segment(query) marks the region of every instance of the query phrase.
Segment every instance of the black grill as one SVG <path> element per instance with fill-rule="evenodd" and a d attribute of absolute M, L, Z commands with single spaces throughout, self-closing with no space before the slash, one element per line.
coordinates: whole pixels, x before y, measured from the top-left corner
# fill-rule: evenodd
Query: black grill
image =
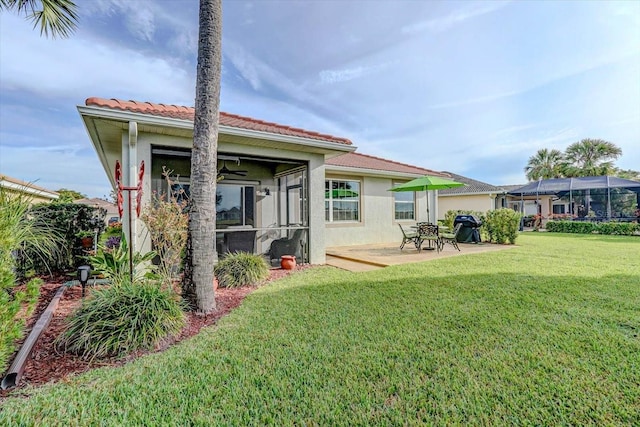
<path fill-rule="evenodd" d="M 457 215 L 454 220 L 454 226 L 460 223 L 463 225 L 457 235 L 457 241 L 464 243 L 478 243 L 481 241 L 480 234 L 478 228 L 482 226 L 482 221 L 477 217 L 473 215 L 468 215 Z"/>

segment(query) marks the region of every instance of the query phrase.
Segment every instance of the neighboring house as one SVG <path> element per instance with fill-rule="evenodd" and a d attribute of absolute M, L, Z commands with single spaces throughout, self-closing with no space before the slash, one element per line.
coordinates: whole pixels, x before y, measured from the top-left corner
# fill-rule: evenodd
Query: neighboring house
<path fill-rule="evenodd" d="M 74 200 L 74 203 L 79 204 L 84 204 L 90 206 L 104 209 L 106 211 L 105 222 L 108 226 L 110 223 L 119 222 L 120 220 L 118 210 L 116 204 L 99 198 L 84 198 L 80 199 Z"/>
<path fill-rule="evenodd" d="M 434 171 L 352 152 L 356 149 L 348 139 L 220 112 L 218 147 L 218 176 L 223 178 L 217 185 L 216 205 L 218 214 L 216 227 L 218 244 L 228 241 L 229 233 L 249 235 L 255 230 L 254 252 L 266 253 L 274 239 L 292 234 L 297 229 L 306 230 L 305 261 L 320 264 L 325 263 L 325 250 L 327 246 L 395 241 L 399 238 L 398 223 L 426 220 L 426 196 L 422 193 L 396 193 L 388 191 L 392 186 L 426 174 L 444 175 Z M 151 193 L 189 195 L 190 160 L 193 136 L 193 108 L 179 106 L 96 98 L 88 98 L 85 106 L 77 107 L 107 175 L 115 188 L 114 168 L 118 160 L 122 165 L 122 185 L 137 187 L 139 164 L 144 160 L 143 189 L 143 204 L 149 202 Z M 141 251 L 150 249 L 145 227 L 141 220 L 134 220 L 134 246 Z M 437 207 L 434 192 L 430 192 L 430 205 L 434 218 Z M 172 171 L 170 184 L 163 177 L 163 170 Z M 125 196 L 125 218 L 127 213 Z"/>
<path fill-rule="evenodd" d="M 438 218 L 443 219 L 447 211 L 452 210 L 471 210 L 481 212 L 485 212 L 507 206 L 503 204 L 504 197 L 500 197 L 506 193 L 503 188 L 469 178 L 450 172 L 445 172 L 455 181 L 467 184 L 463 187 L 460 187 L 438 191 Z"/>
<path fill-rule="evenodd" d="M 526 216 L 535 215 L 538 213 L 547 218 L 551 212 L 552 196 L 548 195 L 541 195 L 537 198 L 534 196 L 525 196 L 521 197 L 508 194 L 510 192 L 524 186 L 526 184 L 521 184 L 517 185 L 507 185 L 499 186 L 506 192 L 501 197 L 503 205 L 516 211 L 521 212 Z"/>
<path fill-rule="evenodd" d="M 59 198 L 59 194 L 57 192 L 49 190 L 21 180 L 4 175 L 0 175 L 0 187 L 9 194 L 21 194 L 30 198 L 32 204 L 41 203 L 47 203 Z"/>

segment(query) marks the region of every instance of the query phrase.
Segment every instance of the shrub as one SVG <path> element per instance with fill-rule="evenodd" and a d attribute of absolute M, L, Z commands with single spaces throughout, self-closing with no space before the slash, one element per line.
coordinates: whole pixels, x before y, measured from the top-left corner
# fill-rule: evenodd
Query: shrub
<path fill-rule="evenodd" d="M 35 205 L 29 210 L 29 215 L 34 222 L 42 225 L 40 229 L 46 228 L 60 237 L 55 251 L 46 252 L 44 257 L 27 248 L 20 256 L 18 262 L 18 270 L 20 274 L 32 269 L 38 274 L 47 274 L 49 268 L 55 272 L 64 272 L 75 269 L 82 261 L 81 257 L 85 255 L 79 235 L 87 234 L 93 237 L 96 229 L 101 234 L 105 227 L 104 219 L 107 212 L 103 209 L 81 204 L 67 203 L 51 203 Z"/>
<path fill-rule="evenodd" d="M 567 233 L 588 234 L 595 233 L 613 235 L 633 235 L 638 232 L 640 232 L 640 224 L 625 222 L 605 222 L 601 223 L 586 221 L 548 221 L 545 227 L 548 232 L 558 232 Z"/>
<path fill-rule="evenodd" d="M 186 318 L 182 306 L 177 295 L 156 282 L 150 281 L 133 282 L 125 281 L 119 285 L 94 290 L 92 294 L 70 318 L 66 329 L 57 341 L 58 348 L 71 352 L 87 359 L 118 356 L 142 349 L 152 349 L 166 339 L 179 333 L 186 323 Z"/>
<path fill-rule="evenodd" d="M 154 193 L 150 204 L 143 209 L 142 219 L 145 223 L 149 232 L 153 248 L 158 255 L 158 262 L 154 269 L 165 284 L 170 285 L 180 267 L 187 241 L 188 223 L 188 215 L 186 211 L 187 201 L 185 193 L 170 196 Z M 168 184 L 168 188 L 172 188 L 173 183 L 169 177 L 171 172 L 163 168 L 163 174 Z M 180 196 L 180 202 L 176 196 Z"/>
<path fill-rule="evenodd" d="M 227 256 L 215 266 L 214 273 L 221 287 L 233 288 L 245 285 L 256 285 L 269 276 L 269 268 L 265 260 L 260 255 L 243 252 L 238 252 Z"/>
<path fill-rule="evenodd" d="M 35 256 L 44 257 L 54 251 L 57 243 L 56 235 L 45 224 L 29 215 L 30 198 L 19 194 L 10 194 L 0 187 L 0 372 L 4 370 L 9 358 L 15 349 L 15 340 L 21 338 L 24 332 L 24 320 L 18 317 L 22 310 L 26 310 L 27 316 L 33 309 L 38 297 L 41 280 L 35 279 L 28 282 L 24 291 L 17 291 L 16 286 L 16 256 L 28 250 Z"/>
<path fill-rule="evenodd" d="M 110 240 L 112 241 L 115 239 L 120 240 L 122 236 L 123 231 L 122 226 L 120 222 L 119 222 L 109 226 L 108 225 L 105 231 L 101 235 L 99 242 L 101 245 L 106 246 L 106 242 Z M 111 245 L 114 246 L 116 245 Z"/>
<path fill-rule="evenodd" d="M 521 214 L 511 209 L 505 208 L 496 210 L 488 211 L 486 215 L 486 219 L 484 226 L 489 236 L 489 241 L 495 242 L 501 244 L 509 243 L 514 245 L 517 238 L 521 218 Z"/>

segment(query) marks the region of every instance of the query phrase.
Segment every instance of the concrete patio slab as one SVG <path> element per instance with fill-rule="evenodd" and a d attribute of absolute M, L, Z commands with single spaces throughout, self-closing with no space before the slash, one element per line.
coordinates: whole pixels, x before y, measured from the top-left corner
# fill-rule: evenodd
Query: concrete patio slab
<path fill-rule="evenodd" d="M 400 251 L 398 243 L 390 243 L 363 245 L 332 247 L 326 248 L 327 264 L 332 265 L 339 259 L 353 263 L 335 266 L 352 271 L 367 271 L 363 269 L 358 270 L 358 264 L 368 265 L 370 269 L 381 268 L 392 265 L 426 261 L 454 256 L 460 256 L 508 249 L 518 247 L 514 245 L 501 245 L 489 243 L 469 244 L 459 243 L 460 251 L 456 250 L 453 246 L 447 244 L 439 253 L 434 250 L 423 250 L 419 252 L 413 246 L 407 245 Z"/>
<path fill-rule="evenodd" d="M 364 262 L 347 259 L 339 257 L 335 257 L 327 254 L 326 259 L 326 264 L 332 266 L 345 270 L 353 272 L 362 272 L 376 270 L 383 268 L 383 266 L 375 265 Z"/>

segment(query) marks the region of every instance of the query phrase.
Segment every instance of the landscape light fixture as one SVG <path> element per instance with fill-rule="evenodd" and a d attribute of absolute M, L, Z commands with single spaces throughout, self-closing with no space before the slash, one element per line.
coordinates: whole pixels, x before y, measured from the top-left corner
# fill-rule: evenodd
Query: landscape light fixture
<path fill-rule="evenodd" d="M 91 267 L 87 265 L 83 265 L 78 267 L 77 272 L 79 282 L 80 281 L 82 288 L 82 298 L 84 298 L 86 285 L 89 279 L 91 270 Z"/>

